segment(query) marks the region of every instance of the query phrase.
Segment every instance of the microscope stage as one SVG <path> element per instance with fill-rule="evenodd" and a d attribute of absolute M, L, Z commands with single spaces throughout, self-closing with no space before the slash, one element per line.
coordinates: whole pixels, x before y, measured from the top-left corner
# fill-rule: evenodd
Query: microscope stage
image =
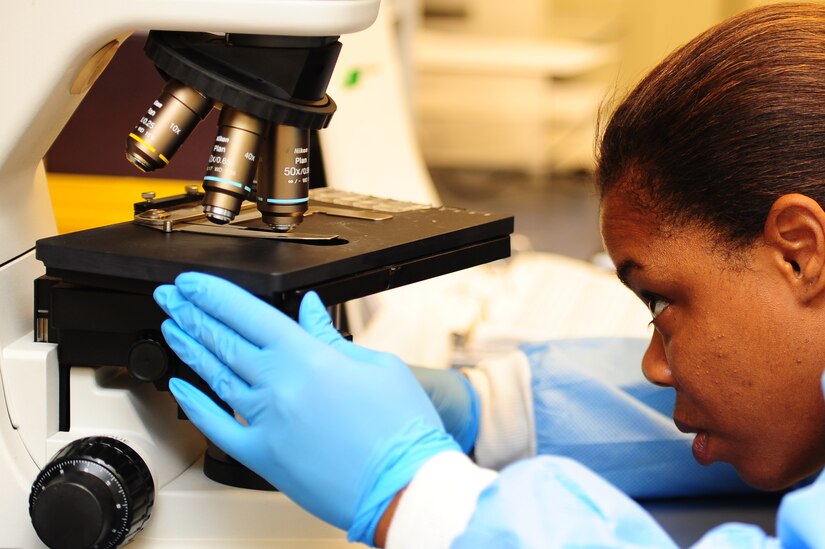
<path fill-rule="evenodd" d="M 513 229 L 513 217 L 443 207 L 391 213 L 392 218 L 379 221 L 318 214 L 308 215 L 295 231 L 299 233 L 334 234 L 339 237 L 323 244 L 175 232 L 168 233 L 129 222 L 41 239 L 37 243 L 35 256 L 45 264 L 47 274 L 72 284 L 148 293 L 158 284 L 171 282 L 179 274 L 186 271 L 199 271 L 221 276 L 276 304 L 297 299 L 307 291 L 314 290 L 330 305 L 499 259 L 509 256 L 509 235 Z"/>

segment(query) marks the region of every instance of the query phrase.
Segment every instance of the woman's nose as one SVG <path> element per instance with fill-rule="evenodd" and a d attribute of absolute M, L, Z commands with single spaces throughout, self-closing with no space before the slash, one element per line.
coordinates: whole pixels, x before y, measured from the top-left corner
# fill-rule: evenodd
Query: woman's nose
<path fill-rule="evenodd" d="M 670 367 L 666 355 L 662 338 L 658 331 L 654 331 L 651 341 L 644 355 L 642 362 L 642 367 L 643 373 L 647 380 L 656 385 L 671 387 L 674 383 Z"/>

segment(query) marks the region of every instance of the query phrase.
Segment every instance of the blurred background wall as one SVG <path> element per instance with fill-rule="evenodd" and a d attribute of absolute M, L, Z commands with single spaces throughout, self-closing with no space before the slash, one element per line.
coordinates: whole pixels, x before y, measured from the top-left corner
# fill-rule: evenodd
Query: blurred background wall
<path fill-rule="evenodd" d="M 592 168 L 593 138 L 598 107 L 615 96 L 619 97 L 669 52 L 719 21 L 745 8 L 765 2 L 754 0 L 544 0 L 395 0 L 396 5 L 417 2 L 417 8 L 404 7 L 399 13 L 415 12 L 417 18 L 412 61 L 412 93 L 416 126 L 425 160 L 434 168 L 504 169 L 540 175 L 556 172 L 587 171 Z"/>

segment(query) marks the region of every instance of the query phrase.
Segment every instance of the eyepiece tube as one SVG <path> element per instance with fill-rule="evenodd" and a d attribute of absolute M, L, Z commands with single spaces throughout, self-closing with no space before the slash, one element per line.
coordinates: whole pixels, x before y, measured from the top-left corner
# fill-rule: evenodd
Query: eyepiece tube
<path fill-rule="evenodd" d="M 148 172 L 165 167 L 183 142 L 197 125 L 211 110 L 213 102 L 201 93 L 175 80 L 169 80 L 165 86 L 161 95 L 153 103 L 128 136 L 126 142 L 126 158 L 143 172 Z"/>
<path fill-rule="evenodd" d="M 224 106 L 221 111 L 217 134 L 203 181 L 204 192 L 203 210 L 209 220 L 218 224 L 224 224 L 233 220 L 240 210 L 242 203 L 251 192 L 256 173 L 261 143 L 266 137 L 267 122 L 230 107 Z"/>
<path fill-rule="evenodd" d="M 267 142 L 268 149 L 262 164 L 257 189 L 257 206 L 262 215 L 262 220 L 275 230 L 281 232 L 286 232 L 291 230 L 303 221 L 303 216 L 307 209 L 309 189 L 309 130 L 283 125 L 273 125 L 269 130 Z"/>

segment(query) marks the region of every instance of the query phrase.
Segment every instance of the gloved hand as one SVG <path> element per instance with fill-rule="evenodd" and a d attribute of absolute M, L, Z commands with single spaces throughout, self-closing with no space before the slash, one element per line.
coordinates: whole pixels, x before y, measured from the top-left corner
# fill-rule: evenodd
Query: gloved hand
<path fill-rule="evenodd" d="M 387 358 L 379 361 L 349 356 L 311 335 L 279 311 L 231 283 L 215 277 L 196 273 L 184 273 L 171 285 L 160 286 L 155 292 L 156 301 L 172 319 L 163 322 L 162 330 L 169 345 L 195 371 L 249 424 L 244 425 L 191 385 L 179 379 L 171 379 L 168 386 L 192 422 L 221 449 L 272 483 L 303 508 L 339 528 L 348 530 L 349 540 L 372 543 L 376 526 L 396 493 L 408 484 L 421 465 L 435 454 L 460 448 L 444 430 L 438 414 L 408 368 L 400 360 Z"/>
<path fill-rule="evenodd" d="M 480 406 L 478 394 L 467 377 L 455 370 L 450 370 L 416 367 L 412 366 L 411 370 L 429 397 L 439 414 L 446 430 L 460 445 L 464 453 L 468 454 L 474 449 L 479 429 L 479 422 Z"/>
<path fill-rule="evenodd" d="M 478 434 L 479 416 L 479 403 L 477 394 L 467 378 L 455 370 L 444 370 L 411 366 L 410 368 L 429 397 L 439 414 L 446 430 L 459 444 L 465 453 L 469 453 L 473 448 Z M 326 308 L 315 293 L 305 295 L 299 314 L 299 323 L 307 332 L 353 359 L 380 364 L 387 363 L 392 365 L 400 360 L 394 355 L 369 349 L 345 339 L 333 325 Z"/>

